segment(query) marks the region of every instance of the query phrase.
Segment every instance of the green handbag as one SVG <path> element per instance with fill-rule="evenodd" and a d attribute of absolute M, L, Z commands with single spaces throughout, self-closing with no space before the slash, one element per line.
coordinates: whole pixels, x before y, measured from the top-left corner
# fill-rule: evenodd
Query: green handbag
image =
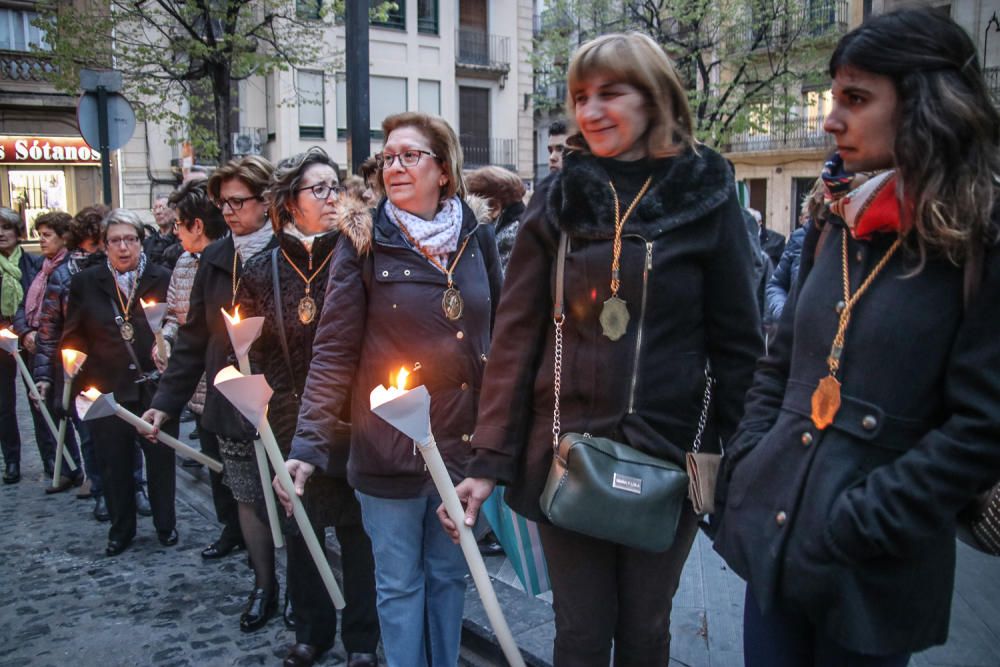
<path fill-rule="evenodd" d="M 554 304 L 555 342 L 553 433 L 553 459 L 540 502 L 541 509 L 552 524 L 565 529 L 632 547 L 656 552 L 668 550 L 673 543 L 681 512 L 688 493 L 689 479 L 685 471 L 673 463 L 645 454 L 619 442 L 586 434 L 568 433 L 560 436 L 560 411 L 564 310 L 563 278 L 568 236 L 562 233 L 558 250 Z"/>

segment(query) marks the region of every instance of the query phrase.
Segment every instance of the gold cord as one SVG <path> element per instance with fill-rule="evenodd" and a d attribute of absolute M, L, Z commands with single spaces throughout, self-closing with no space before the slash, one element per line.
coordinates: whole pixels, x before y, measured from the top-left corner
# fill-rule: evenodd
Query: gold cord
<path fill-rule="evenodd" d="M 287 254 L 283 248 L 281 248 L 281 253 L 305 284 L 305 294 L 309 296 L 310 292 L 311 283 L 315 278 L 323 269 L 332 257 L 333 251 L 331 250 L 317 269 L 307 278 L 303 272 L 298 268 Z M 309 257 L 310 268 L 312 261 L 312 253 L 310 250 Z"/>
<path fill-rule="evenodd" d="M 610 285 L 612 296 L 617 297 L 620 285 L 620 270 L 621 240 L 623 226 L 643 196 L 651 185 L 652 175 L 647 177 L 642 187 L 630 204 L 624 215 L 620 217 L 620 205 L 617 193 L 613 182 L 609 181 L 613 197 L 615 217 L 615 234 L 613 244 L 613 257 L 611 271 L 611 281 Z"/>

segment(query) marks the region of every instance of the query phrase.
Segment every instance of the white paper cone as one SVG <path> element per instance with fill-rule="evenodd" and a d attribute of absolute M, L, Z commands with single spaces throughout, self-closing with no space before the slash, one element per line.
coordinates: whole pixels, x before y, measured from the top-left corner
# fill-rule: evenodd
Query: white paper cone
<path fill-rule="evenodd" d="M 255 427 L 261 423 L 266 413 L 268 402 L 274 393 L 263 375 L 245 375 L 230 365 L 219 371 L 214 380 L 215 388 Z"/>
<path fill-rule="evenodd" d="M 162 329 L 162 325 L 167 309 L 167 303 L 154 303 L 149 305 L 142 303 L 143 312 L 151 329 L 154 333 L 158 332 Z"/>
<path fill-rule="evenodd" d="M 261 317 L 254 317 L 246 318 L 234 323 L 233 319 L 223 307 L 222 312 L 224 321 L 235 353 L 238 359 L 246 358 L 252 345 L 260 335 L 265 319 Z"/>
<path fill-rule="evenodd" d="M 18 337 L 8 328 L 0 329 L 0 349 L 12 355 L 16 354 L 18 350 Z"/>
<path fill-rule="evenodd" d="M 425 386 L 421 385 L 400 395 L 396 398 L 377 405 L 372 405 L 373 412 L 412 439 L 418 442 L 424 442 L 430 437 L 431 431 L 429 414 L 430 396 Z M 376 396 L 374 391 L 372 397 Z"/>

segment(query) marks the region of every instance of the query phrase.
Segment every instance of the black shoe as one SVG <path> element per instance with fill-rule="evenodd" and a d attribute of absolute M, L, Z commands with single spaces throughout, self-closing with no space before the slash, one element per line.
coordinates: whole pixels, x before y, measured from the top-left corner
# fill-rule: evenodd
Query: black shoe
<path fill-rule="evenodd" d="M 189 435 L 189 439 L 194 440 L 199 440 L 200 438 L 199 433 L 197 429 L 194 429 Z"/>
<path fill-rule="evenodd" d="M 283 662 L 283 667 L 311 667 L 321 655 L 322 653 L 317 646 L 303 643 L 296 643 L 290 647 L 288 652 Z"/>
<path fill-rule="evenodd" d="M 144 489 L 140 488 L 136 491 L 135 499 L 136 503 L 136 511 L 141 516 L 148 517 L 152 515 L 152 510 L 148 498 Z"/>
<path fill-rule="evenodd" d="M 157 536 L 161 545 L 169 547 L 176 545 L 179 537 L 175 528 L 168 531 L 157 531 Z"/>
<path fill-rule="evenodd" d="M 278 597 L 277 584 L 270 594 L 262 588 L 254 588 L 249 597 L 245 610 L 240 618 L 240 630 L 247 633 L 256 631 L 264 626 L 277 609 L 278 603 Z"/>
<path fill-rule="evenodd" d="M 202 468 L 203 464 L 195 459 L 189 458 L 183 458 L 181 464 L 182 467 L 189 468 Z"/>
<path fill-rule="evenodd" d="M 241 541 L 231 541 L 224 538 L 221 538 L 210 545 L 201 552 L 201 557 L 206 560 L 221 559 L 233 552 L 245 549 L 245 544 Z"/>
<path fill-rule="evenodd" d="M 19 482 L 21 478 L 20 468 L 19 463 L 9 463 L 6 465 L 4 474 L 2 479 L 5 484 L 14 484 Z"/>
<path fill-rule="evenodd" d="M 93 512 L 94 518 L 99 522 L 105 522 L 110 520 L 110 514 L 105 500 L 103 496 L 96 496 L 95 501 L 95 506 Z"/>
<path fill-rule="evenodd" d="M 504 551 L 502 546 L 492 534 L 489 534 L 478 542 L 478 547 L 479 551 L 482 556 L 492 556 L 503 555 Z"/>
<path fill-rule="evenodd" d="M 115 556 L 120 554 L 126 550 L 131 544 L 131 539 L 125 540 L 109 539 L 105 552 L 107 556 Z"/>
<path fill-rule="evenodd" d="M 378 659 L 376 653 L 351 653 L 349 652 L 347 656 L 347 667 L 378 667 Z"/>

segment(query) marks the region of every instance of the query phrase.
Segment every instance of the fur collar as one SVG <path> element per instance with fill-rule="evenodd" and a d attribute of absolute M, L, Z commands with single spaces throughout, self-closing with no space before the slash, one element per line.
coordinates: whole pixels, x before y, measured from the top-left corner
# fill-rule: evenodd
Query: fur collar
<path fill-rule="evenodd" d="M 381 206 L 377 209 L 372 209 L 364 202 L 355 196 L 343 199 L 337 221 L 337 229 L 352 242 L 359 256 L 366 254 L 370 251 L 374 232 L 373 215 Z M 469 195 L 464 198 L 464 208 L 466 220 L 471 212 L 478 224 L 490 224 L 488 201 L 474 195 Z"/>
<path fill-rule="evenodd" d="M 697 153 L 690 149 L 677 156 L 655 161 L 653 184 L 625 225 L 626 233 L 636 232 L 653 239 L 666 231 L 699 219 L 719 207 L 734 193 L 734 182 L 732 173 L 725 159 L 707 146 L 698 146 Z M 593 156 L 569 152 L 565 157 L 563 170 L 553 179 L 546 200 L 549 219 L 557 222 L 558 226 L 575 238 L 608 239 L 614 236 L 613 213 L 613 199 L 608 184 L 609 176 Z"/>

